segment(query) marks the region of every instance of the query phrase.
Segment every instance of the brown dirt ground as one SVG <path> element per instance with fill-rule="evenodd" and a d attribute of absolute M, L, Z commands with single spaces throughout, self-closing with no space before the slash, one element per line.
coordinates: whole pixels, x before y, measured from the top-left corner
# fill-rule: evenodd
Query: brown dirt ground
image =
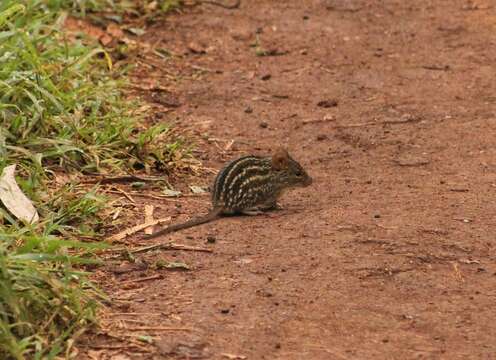
<path fill-rule="evenodd" d="M 315 179 L 311 187 L 290 192 L 281 200 L 285 209 L 264 216 L 228 218 L 167 236 L 173 242 L 212 249 L 212 253 L 185 251 L 155 251 L 135 256 L 149 265 L 157 260 L 183 262 L 192 267 L 188 272 L 149 268 L 122 273 L 98 270 L 102 287 L 111 295 L 111 305 L 102 316 L 102 329 L 89 335 L 78 344 L 81 359 L 496 359 L 496 263 L 494 235 L 496 176 L 495 120 L 496 7 L 492 1 L 437 0 L 401 1 L 244 0 L 238 10 L 227 10 L 206 4 L 167 17 L 150 27 L 139 41 L 183 55 L 152 63 L 143 58 L 136 78 L 144 86 L 161 86 L 169 88 L 142 93 L 153 103 L 157 122 L 173 118 L 177 128 L 195 137 L 201 160 L 208 169 L 219 169 L 225 161 L 247 153 L 267 154 L 278 144 L 285 145 Z M 172 201 L 148 200 L 157 207 L 156 217 L 172 215 L 176 222 L 208 210 L 208 197 L 187 197 Z M 202 176 L 181 178 L 175 186 L 208 185 L 215 173 L 205 171 Z M 260 47 L 278 52 L 278 56 L 256 56 L 253 44 L 258 33 Z M 325 107 L 317 105 L 322 100 L 337 100 L 337 106 Z M 139 204 L 135 220 L 142 223 L 143 202 Z M 207 236 L 215 237 L 215 243 L 207 243 Z"/>

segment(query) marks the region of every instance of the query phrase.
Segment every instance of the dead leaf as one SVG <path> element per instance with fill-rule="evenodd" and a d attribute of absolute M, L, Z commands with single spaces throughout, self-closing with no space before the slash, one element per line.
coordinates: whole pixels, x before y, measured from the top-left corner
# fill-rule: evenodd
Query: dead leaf
<path fill-rule="evenodd" d="M 109 35 L 105 34 L 99 38 L 100 43 L 104 46 L 107 46 L 112 42 L 113 38 Z"/>
<path fill-rule="evenodd" d="M 146 32 L 147 31 L 141 28 L 131 27 L 130 27 L 126 29 L 126 30 L 135 35 L 138 36 L 144 35 Z"/>
<path fill-rule="evenodd" d="M 108 34 L 117 39 L 122 39 L 120 38 L 124 37 L 124 33 L 120 26 L 114 23 L 111 23 L 108 25 L 106 30 Z"/>
<path fill-rule="evenodd" d="M 182 194 L 181 191 L 179 191 L 171 189 L 165 189 L 164 188 L 163 193 L 166 197 L 177 197 L 181 195 Z"/>
<path fill-rule="evenodd" d="M 206 191 L 205 189 L 199 186 L 193 186 L 195 185 L 191 186 L 190 187 L 191 191 L 195 194 L 199 194 L 207 192 Z"/>
<path fill-rule="evenodd" d="M 19 187 L 14 176 L 16 164 L 5 167 L 0 178 L 0 199 L 5 206 L 15 217 L 24 222 L 31 223 L 37 222 L 39 218 L 37 211 L 30 200 L 27 198 Z"/>

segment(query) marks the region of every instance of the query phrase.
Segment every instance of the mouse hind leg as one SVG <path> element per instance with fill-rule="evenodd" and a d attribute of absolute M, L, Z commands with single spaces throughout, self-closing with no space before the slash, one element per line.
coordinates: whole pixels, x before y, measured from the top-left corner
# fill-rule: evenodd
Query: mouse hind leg
<path fill-rule="evenodd" d="M 243 214 L 252 216 L 256 215 L 260 215 L 268 211 L 273 210 L 280 210 L 283 208 L 278 204 L 276 199 L 270 199 L 259 205 L 251 207 L 242 211 Z"/>

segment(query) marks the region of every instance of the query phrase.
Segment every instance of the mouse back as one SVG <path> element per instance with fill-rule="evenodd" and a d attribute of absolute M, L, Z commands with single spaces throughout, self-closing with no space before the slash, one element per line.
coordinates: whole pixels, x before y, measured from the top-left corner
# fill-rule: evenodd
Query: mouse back
<path fill-rule="evenodd" d="M 232 161 L 225 165 L 219 172 L 215 179 L 212 191 L 212 203 L 214 207 L 231 207 L 235 205 L 236 199 L 241 197 L 241 194 L 245 191 L 249 181 L 248 180 L 254 176 L 262 177 L 270 172 L 270 163 L 264 158 L 252 155 L 248 155 Z"/>
<path fill-rule="evenodd" d="M 288 188 L 311 185 L 312 180 L 298 162 L 293 159 L 285 149 L 277 149 L 271 157 L 264 157 L 249 155 L 230 162 L 220 170 L 214 182 L 212 190 L 212 203 L 214 208 L 221 208 L 223 214 L 229 214 L 243 212 L 247 210 L 266 207 L 274 203 L 283 191 Z"/>

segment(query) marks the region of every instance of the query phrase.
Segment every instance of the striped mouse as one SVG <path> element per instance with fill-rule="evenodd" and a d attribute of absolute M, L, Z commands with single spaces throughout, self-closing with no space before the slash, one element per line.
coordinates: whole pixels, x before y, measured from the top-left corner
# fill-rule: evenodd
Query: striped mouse
<path fill-rule="evenodd" d="M 181 223 L 169 226 L 143 238 L 148 239 L 209 222 L 226 215 L 242 214 L 247 215 L 257 215 L 269 210 L 278 208 L 277 201 L 285 190 L 298 187 L 306 187 L 312 184 L 312 179 L 298 162 L 292 158 L 284 148 L 277 148 L 270 158 L 250 155 L 239 158 L 230 162 L 221 169 L 215 179 L 212 189 L 212 209 L 206 215 Z"/>

